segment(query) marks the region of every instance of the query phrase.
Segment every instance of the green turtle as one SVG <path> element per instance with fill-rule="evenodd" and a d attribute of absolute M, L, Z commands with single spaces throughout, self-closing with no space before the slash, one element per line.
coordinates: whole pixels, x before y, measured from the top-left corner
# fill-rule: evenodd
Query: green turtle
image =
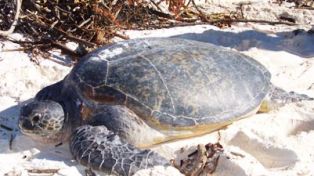
<path fill-rule="evenodd" d="M 66 77 L 61 81 L 44 88 L 38 92 L 34 100 L 21 108 L 19 126 L 23 133 L 41 141 L 52 143 L 59 143 L 69 139 L 70 151 L 78 162 L 90 168 L 108 173 L 120 175 L 132 175 L 138 170 L 159 165 L 169 165 L 169 161 L 157 153 L 152 151 L 148 147 L 167 141 L 196 136 L 211 132 L 257 112 L 260 107 L 264 111 L 291 101 L 314 100 L 306 95 L 285 91 L 272 85 L 270 81 L 271 73 L 261 64 L 249 57 L 234 51 L 206 43 L 176 38 L 147 38 L 124 41 L 100 48 L 83 57 Z"/>

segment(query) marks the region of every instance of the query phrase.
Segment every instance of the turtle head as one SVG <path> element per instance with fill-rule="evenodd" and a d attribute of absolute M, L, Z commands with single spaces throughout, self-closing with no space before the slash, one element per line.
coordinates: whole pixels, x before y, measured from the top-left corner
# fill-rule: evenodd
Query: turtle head
<path fill-rule="evenodd" d="M 19 123 L 19 127 L 21 132 L 33 138 L 33 139 L 49 143 L 61 142 L 64 134 L 64 130 L 65 116 L 64 110 L 60 104 L 54 101 L 48 100 L 41 101 L 34 101 L 22 107 L 20 112 Z"/>

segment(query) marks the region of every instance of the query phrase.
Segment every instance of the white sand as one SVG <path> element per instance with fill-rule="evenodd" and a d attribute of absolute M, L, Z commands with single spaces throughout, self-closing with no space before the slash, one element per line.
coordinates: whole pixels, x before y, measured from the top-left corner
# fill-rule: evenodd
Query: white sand
<path fill-rule="evenodd" d="M 277 110 L 264 114 L 258 114 L 234 123 L 226 128 L 219 131 L 221 137 L 220 142 L 224 147 L 225 151 L 224 155 L 220 158 L 217 169 L 214 175 L 224 176 L 233 175 L 242 176 L 254 175 L 266 175 L 293 176 L 314 175 L 314 102 L 304 102 L 300 103 L 289 104 Z M 19 175 L 27 175 L 27 169 L 35 168 L 60 169 L 56 175 L 85 175 L 84 168 L 72 160 L 67 144 L 57 147 L 37 143 L 17 132 L 17 120 L 20 105 L 26 102 L 35 95 L 38 90 L 61 79 L 69 72 L 70 68 L 44 59 L 39 59 L 39 66 L 31 61 L 27 54 L 20 52 L 3 52 L 4 49 L 12 49 L 20 47 L 7 41 L 0 41 L 0 123 L 15 129 L 13 132 L 0 128 L 0 175 L 7 173 Z M 126 31 L 131 38 L 146 37 L 167 37 L 172 36 L 203 41 L 232 48 L 250 56 L 257 60 L 267 67 L 272 74 L 272 83 L 289 91 L 294 91 L 307 94 L 314 97 L 314 35 L 303 33 L 295 36 L 292 32 L 296 27 L 249 24 L 238 24 L 224 30 L 207 25 L 148 31 Z M 218 139 L 218 131 L 204 136 L 165 144 L 153 149 L 170 159 L 177 157 L 180 148 L 192 148 L 201 143 L 205 144 L 209 142 L 215 143 Z M 138 172 L 138 175 L 180 175 L 174 168 L 155 167 L 157 168 Z M 299 28 L 310 28 L 309 24 L 314 24 L 314 13 L 307 11 L 296 17 L 303 24 Z M 9 147 L 9 140 L 11 135 L 15 136 L 11 151 Z"/>

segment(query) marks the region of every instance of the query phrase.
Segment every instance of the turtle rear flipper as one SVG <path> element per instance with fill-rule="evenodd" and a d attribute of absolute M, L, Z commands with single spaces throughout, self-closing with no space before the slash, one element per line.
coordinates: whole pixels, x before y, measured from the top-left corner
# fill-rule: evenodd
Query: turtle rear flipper
<path fill-rule="evenodd" d="M 120 137 L 111 131 L 110 131 L 104 126 L 94 126 L 86 125 L 76 129 L 71 138 L 70 144 L 70 148 L 71 152 L 77 161 L 86 166 L 95 170 L 99 170 L 109 174 L 126 175 L 132 175 L 139 170 L 148 168 L 159 165 L 169 165 L 169 162 L 164 158 L 158 154 L 150 150 L 142 150 L 137 148 L 130 144 L 123 142 Z"/>
<path fill-rule="evenodd" d="M 273 85 L 272 84 L 267 98 L 264 99 L 260 107 L 259 112 L 268 112 L 271 110 L 276 109 L 285 105 L 286 104 L 295 102 L 308 101 L 314 101 L 314 98 L 304 94 L 297 93 L 293 91 L 288 92 L 280 88 Z"/>

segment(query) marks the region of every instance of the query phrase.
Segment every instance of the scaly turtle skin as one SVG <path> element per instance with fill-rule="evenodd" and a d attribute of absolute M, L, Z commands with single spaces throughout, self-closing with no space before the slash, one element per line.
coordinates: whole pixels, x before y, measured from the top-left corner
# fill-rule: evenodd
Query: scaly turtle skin
<path fill-rule="evenodd" d="M 57 143 L 67 140 L 71 133 L 70 148 L 73 156 L 82 164 L 97 170 L 120 175 L 131 175 L 139 170 L 157 165 L 169 165 L 168 161 L 158 154 L 148 149 L 140 149 L 171 140 L 199 135 L 213 131 L 256 112 L 265 98 L 268 106 L 263 105 L 264 110 L 276 105 L 291 101 L 313 100 L 307 96 L 293 93 L 288 93 L 271 85 L 270 80 L 271 75 L 261 64 L 246 56 L 236 52 L 209 44 L 194 41 L 179 39 L 170 39 L 152 38 L 125 41 L 101 48 L 82 58 L 65 79 L 43 89 L 36 95 L 35 100 L 22 108 L 19 123 L 22 132 L 38 140 Z"/>

